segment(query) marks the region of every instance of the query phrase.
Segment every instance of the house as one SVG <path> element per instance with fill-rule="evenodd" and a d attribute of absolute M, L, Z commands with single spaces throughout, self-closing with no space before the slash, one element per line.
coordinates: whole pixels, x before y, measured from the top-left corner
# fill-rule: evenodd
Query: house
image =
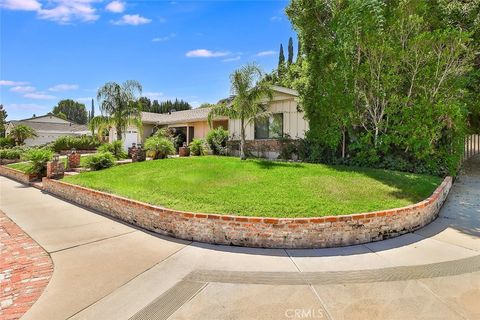
<path fill-rule="evenodd" d="M 277 86 L 273 86 L 274 95 L 268 106 L 271 115 L 269 119 L 248 124 L 246 130 L 247 147 L 257 155 L 269 158 L 276 158 L 280 150 L 280 143 L 278 138 L 287 136 L 293 139 L 300 139 L 305 137 L 305 133 L 308 129 L 308 123 L 298 105 L 298 93 L 294 90 Z M 141 144 L 160 128 L 173 128 L 176 132 L 184 135 L 185 142 L 189 143 L 195 138 L 204 138 L 211 128 L 208 124 L 208 115 L 211 108 L 199 108 L 195 109 L 173 112 L 165 114 L 142 112 L 143 133 L 140 133 L 138 129 L 132 127 L 127 130 L 124 139 L 124 147 L 128 149 L 133 143 Z M 241 128 L 239 119 L 229 119 L 225 117 L 216 117 L 212 122 L 212 127 L 216 128 L 221 126 L 229 131 L 230 140 L 229 144 L 234 154 L 238 152 Z M 109 135 L 111 140 L 115 139 L 116 135 L 113 128 Z"/>
<path fill-rule="evenodd" d="M 35 130 L 38 136 L 34 138 L 30 138 L 24 141 L 26 146 L 33 146 L 46 144 L 55 140 L 61 136 L 76 136 L 90 134 L 87 126 L 74 123 L 55 116 L 52 114 L 46 114 L 46 115 L 29 118 L 21 120 L 13 120 L 6 123 L 6 134 L 8 135 L 11 130 L 16 126 L 21 125 L 25 125 L 30 127 Z"/>

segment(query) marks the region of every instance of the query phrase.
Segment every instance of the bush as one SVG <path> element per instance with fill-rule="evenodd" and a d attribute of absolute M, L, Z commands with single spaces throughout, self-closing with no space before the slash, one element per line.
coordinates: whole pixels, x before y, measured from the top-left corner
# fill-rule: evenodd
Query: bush
<path fill-rule="evenodd" d="M 46 149 L 32 149 L 24 153 L 23 158 L 31 162 L 31 166 L 28 168 L 27 173 L 34 174 L 42 176 L 45 175 L 47 162 L 52 160 L 53 154 L 52 150 Z"/>
<path fill-rule="evenodd" d="M 58 138 L 52 143 L 52 147 L 54 151 L 59 152 L 63 150 L 69 150 L 73 148 L 80 150 L 95 150 L 101 144 L 97 137 L 93 136 L 89 136 L 83 135 L 85 136 L 80 136 L 76 137 L 72 136 L 62 136 Z"/>
<path fill-rule="evenodd" d="M 14 148 L 16 149 L 4 149 L 0 150 L 0 159 L 7 159 L 11 160 L 16 159 L 20 159 L 23 152 L 23 150 Z"/>
<path fill-rule="evenodd" d="M 126 159 L 128 155 L 127 154 L 124 150 L 123 147 L 123 143 L 121 140 L 117 140 L 111 143 L 106 143 L 102 145 L 97 150 L 101 153 L 109 152 L 117 159 Z"/>
<path fill-rule="evenodd" d="M 226 148 L 228 137 L 228 131 L 223 129 L 222 127 L 218 127 L 218 128 L 212 130 L 207 133 L 206 138 L 209 147 L 215 155 L 226 155 Z"/>
<path fill-rule="evenodd" d="M 0 137 L 0 149 L 9 148 L 11 148 L 15 146 L 15 142 L 13 138 L 9 137 L 4 137 L 6 138 Z"/>
<path fill-rule="evenodd" d="M 172 142 L 168 139 L 163 137 L 157 136 L 152 136 L 145 141 L 144 146 L 145 149 L 153 154 L 153 159 L 162 159 L 167 157 L 167 156 L 175 153 L 175 148 Z"/>
<path fill-rule="evenodd" d="M 208 151 L 207 146 L 204 140 L 202 139 L 193 139 L 189 146 L 191 155 L 198 156 L 206 155 Z"/>
<path fill-rule="evenodd" d="M 88 157 L 85 161 L 85 166 L 90 169 L 95 171 L 96 170 L 100 170 L 104 169 L 109 168 L 115 165 L 115 157 L 109 152 L 102 152 L 95 154 Z"/>

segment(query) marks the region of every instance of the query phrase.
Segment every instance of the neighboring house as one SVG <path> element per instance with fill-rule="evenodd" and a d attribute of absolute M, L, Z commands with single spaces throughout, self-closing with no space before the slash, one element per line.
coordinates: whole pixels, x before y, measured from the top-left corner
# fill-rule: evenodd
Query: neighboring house
<path fill-rule="evenodd" d="M 301 139 L 305 137 L 305 133 L 308 129 L 308 122 L 304 118 L 304 114 L 298 107 L 298 93 L 294 90 L 277 86 L 273 86 L 274 93 L 273 98 L 268 104 L 271 115 L 270 119 L 249 124 L 246 129 L 247 148 L 258 155 L 269 158 L 276 158 L 280 150 L 280 143 L 277 138 L 284 137 L 289 137 L 293 139 Z M 185 135 L 187 143 L 191 142 L 194 138 L 204 138 L 211 128 L 208 124 L 208 115 L 211 108 L 199 108 L 190 110 L 173 112 L 165 114 L 142 112 L 143 134 L 137 129 L 132 127 L 127 130 L 124 137 L 124 147 L 128 148 L 134 143 L 141 144 L 160 128 L 174 128 Z M 218 117 L 213 120 L 212 127 L 216 128 L 221 126 L 229 131 L 230 140 L 229 144 L 234 154 L 238 151 L 240 135 L 240 120 L 223 117 Z M 111 140 L 115 139 L 116 135 L 113 128 L 109 135 Z"/>
<path fill-rule="evenodd" d="M 11 129 L 19 125 L 25 125 L 30 127 L 36 131 L 38 137 L 25 140 L 25 145 L 29 146 L 42 145 L 53 141 L 62 136 L 76 136 L 90 134 L 87 126 L 78 124 L 62 119 L 51 114 L 20 120 L 13 120 L 6 123 L 6 134 L 8 135 Z"/>

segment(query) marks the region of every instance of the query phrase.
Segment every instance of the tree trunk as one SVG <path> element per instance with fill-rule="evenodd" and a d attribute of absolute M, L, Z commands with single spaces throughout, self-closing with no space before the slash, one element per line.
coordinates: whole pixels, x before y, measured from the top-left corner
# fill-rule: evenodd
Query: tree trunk
<path fill-rule="evenodd" d="M 117 141 L 118 140 L 122 140 L 123 137 L 122 130 L 118 128 L 116 128 Z"/>
<path fill-rule="evenodd" d="M 240 159 L 242 160 L 246 160 L 245 147 L 245 134 L 244 119 L 241 119 L 241 134 L 240 151 Z"/>
<path fill-rule="evenodd" d="M 346 137 L 345 128 L 342 128 L 342 159 L 346 158 L 345 157 L 346 141 Z"/>

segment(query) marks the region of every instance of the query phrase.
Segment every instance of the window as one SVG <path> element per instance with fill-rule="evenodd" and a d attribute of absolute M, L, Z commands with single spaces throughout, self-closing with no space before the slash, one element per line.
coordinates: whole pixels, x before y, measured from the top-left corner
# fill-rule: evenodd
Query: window
<path fill-rule="evenodd" d="M 272 139 L 279 138 L 283 136 L 283 113 L 274 114 L 267 119 L 255 121 L 255 139 Z"/>

